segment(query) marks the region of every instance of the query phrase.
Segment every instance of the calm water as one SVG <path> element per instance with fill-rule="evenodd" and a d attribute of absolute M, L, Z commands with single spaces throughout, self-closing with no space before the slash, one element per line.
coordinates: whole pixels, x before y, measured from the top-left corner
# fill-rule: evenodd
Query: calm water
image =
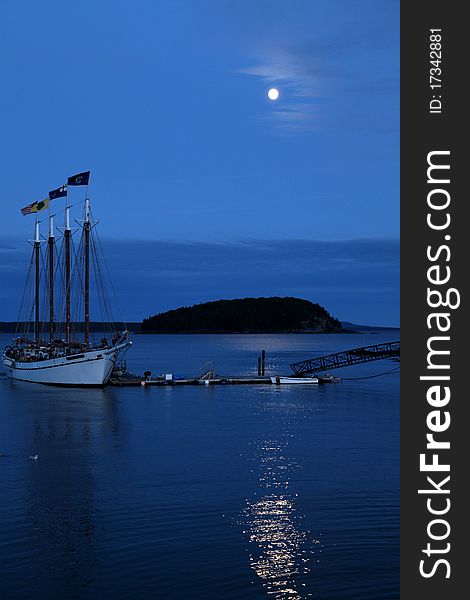
<path fill-rule="evenodd" d="M 207 386 L 167 388 L 109 388 L 102 390 L 59 389 L 0 378 L 0 465 L 0 597 L 8 599 L 130 598 L 201 599 L 398 599 L 399 595 L 399 377 L 398 373 L 376 378 L 344 380 L 341 384 L 318 386 Z M 398 331 L 383 335 L 328 335 L 136 336 L 127 362 L 132 371 L 194 375 L 205 361 L 213 360 L 220 374 L 255 373 L 259 350 L 267 349 L 267 371 L 288 373 L 289 362 L 329 352 L 398 339 Z M 393 369 L 398 363 L 382 361 L 341 371 L 344 377 L 359 378 Z M 9 336 L 0 336 L 1 347 L 9 342 Z M 27 460 L 32 453 L 40 455 L 37 461 Z"/>

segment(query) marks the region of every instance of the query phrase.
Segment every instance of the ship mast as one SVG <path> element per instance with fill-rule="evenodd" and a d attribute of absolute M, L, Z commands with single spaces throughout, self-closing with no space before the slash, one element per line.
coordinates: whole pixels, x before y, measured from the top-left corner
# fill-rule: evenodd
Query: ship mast
<path fill-rule="evenodd" d="M 34 251 L 35 257 L 35 336 L 36 344 L 39 344 L 39 306 L 40 284 L 40 245 L 39 226 L 39 222 L 35 222 L 35 227 Z"/>
<path fill-rule="evenodd" d="M 50 344 L 52 348 L 54 341 L 54 231 L 53 216 L 49 216 L 49 234 L 48 241 L 49 263 L 49 289 L 50 327 Z"/>
<path fill-rule="evenodd" d="M 66 308 L 66 341 L 67 347 L 70 343 L 71 318 L 70 307 L 70 283 L 71 269 L 70 246 L 71 235 L 70 220 L 70 207 L 67 206 L 65 210 L 65 227 L 64 231 L 65 251 L 65 264 Z"/>
<path fill-rule="evenodd" d="M 90 221 L 90 212 L 89 199 L 85 198 L 85 217 L 83 226 L 84 228 L 85 263 L 84 286 L 85 319 L 84 326 L 84 336 L 85 346 L 89 347 L 89 284 L 90 270 L 89 257 L 90 235 L 91 224 Z"/>

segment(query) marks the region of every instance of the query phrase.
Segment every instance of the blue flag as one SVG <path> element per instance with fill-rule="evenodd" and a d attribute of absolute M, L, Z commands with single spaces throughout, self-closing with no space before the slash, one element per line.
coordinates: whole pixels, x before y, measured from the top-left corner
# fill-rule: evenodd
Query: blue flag
<path fill-rule="evenodd" d="M 67 184 L 72 186 L 87 185 L 88 185 L 89 181 L 90 171 L 85 172 L 81 173 L 75 175 L 68 178 Z"/>
<path fill-rule="evenodd" d="M 56 189 L 49 192 L 49 199 L 52 200 L 58 198 L 67 196 L 67 187 L 66 185 L 62 185 L 62 186 Z"/>

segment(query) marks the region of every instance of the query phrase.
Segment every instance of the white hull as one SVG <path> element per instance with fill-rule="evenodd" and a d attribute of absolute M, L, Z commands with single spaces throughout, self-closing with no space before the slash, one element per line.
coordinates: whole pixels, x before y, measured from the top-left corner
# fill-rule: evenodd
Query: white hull
<path fill-rule="evenodd" d="M 319 384 L 319 379 L 315 377 L 308 377 L 303 378 L 295 377 L 283 377 L 277 376 L 279 377 L 271 377 L 272 383 L 277 384 Z"/>
<path fill-rule="evenodd" d="M 76 386 L 101 386 L 107 383 L 116 362 L 119 351 L 128 346 L 130 341 L 111 348 L 105 349 L 96 349 L 78 354 L 38 361 L 26 362 L 13 360 L 4 354 L 3 361 L 7 375 L 11 378 L 29 382 L 53 385 Z"/>

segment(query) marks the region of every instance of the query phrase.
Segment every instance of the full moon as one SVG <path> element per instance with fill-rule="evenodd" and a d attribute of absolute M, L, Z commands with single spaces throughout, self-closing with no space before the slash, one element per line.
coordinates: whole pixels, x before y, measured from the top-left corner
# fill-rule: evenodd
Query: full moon
<path fill-rule="evenodd" d="M 270 88 L 267 94 L 269 99 L 275 101 L 273 100 L 277 100 L 279 96 L 279 91 L 275 88 Z"/>

